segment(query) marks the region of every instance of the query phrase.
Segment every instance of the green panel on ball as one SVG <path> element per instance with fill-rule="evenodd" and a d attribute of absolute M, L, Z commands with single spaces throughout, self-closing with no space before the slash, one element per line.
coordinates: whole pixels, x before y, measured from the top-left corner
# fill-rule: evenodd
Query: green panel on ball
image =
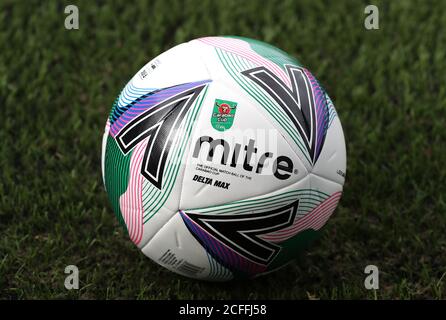
<path fill-rule="evenodd" d="M 271 61 L 284 70 L 285 70 L 285 65 L 290 64 L 288 65 L 302 66 L 299 61 L 282 50 L 265 42 L 249 38 L 233 36 L 229 37 L 242 40 L 250 44 L 251 49 L 254 50 L 258 54 L 267 59 Z"/>
<path fill-rule="evenodd" d="M 321 235 L 321 230 L 316 231 L 311 229 L 309 229 L 298 233 L 298 234 L 291 238 L 284 241 L 285 242 L 280 243 L 281 249 L 279 253 L 275 259 L 271 263 L 268 267 L 269 270 L 273 270 L 282 266 L 294 259 L 316 239 Z"/>
<path fill-rule="evenodd" d="M 122 154 L 114 138 L 108 135 L 105 156 L 105 185 L 109 199 L 116 216 L 123 227 L 127 230 L 127 228 L 120 209 L 119 200 L 120 196 L 126 191 L 129 179 L 129 168 L 132 151 L 125 155 Z"/>

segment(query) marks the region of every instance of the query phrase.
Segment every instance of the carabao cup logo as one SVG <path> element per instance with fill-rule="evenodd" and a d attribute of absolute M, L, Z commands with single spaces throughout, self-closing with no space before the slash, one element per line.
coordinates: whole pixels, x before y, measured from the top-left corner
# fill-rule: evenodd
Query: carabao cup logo
<path fill-rule="evenodd" d="M 220 131 L 224 131 L 230 128 L 233 124 L 235 115 L 237 108 L 237 102 L 229 101 L 228 100 L 216 99 L 214 105 L 211 118 L 211 123 L 214 129 Z"/>

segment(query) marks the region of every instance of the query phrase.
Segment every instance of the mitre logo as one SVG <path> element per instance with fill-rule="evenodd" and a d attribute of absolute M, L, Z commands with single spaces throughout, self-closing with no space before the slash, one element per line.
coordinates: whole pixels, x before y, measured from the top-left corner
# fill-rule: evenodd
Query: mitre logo
<path fill-rule="evenodd" d="M 272 173 L 278 180 L 286 180 L 294 173 L 298 173 L 294 169 L 293 161 L 288 157 L 284 155 L 275 156 L 274 152 L 266 152 L 259 154 L 255 139 L 250 139 L 246 146 L 239 143 L 234 144 L 221 138 L 215 139 L 210 136 L 201 136 L 196 140 L 193 152 L 192 157 L 203 161 L 214 162 L 214 156 L 218 153 L 220 157 L 219 161 L 221 165 L 228 165 L 234 168 L 241 166 L 245 171 L 254 172 L 257 174 L 262 174 L 266 162 L 272 162 L 267 164 L 268 168 L 272 163 Z M 253 162 L 256 154 L 258 160 Z M 203 155 L 206 157 L 199 157 Z"/>

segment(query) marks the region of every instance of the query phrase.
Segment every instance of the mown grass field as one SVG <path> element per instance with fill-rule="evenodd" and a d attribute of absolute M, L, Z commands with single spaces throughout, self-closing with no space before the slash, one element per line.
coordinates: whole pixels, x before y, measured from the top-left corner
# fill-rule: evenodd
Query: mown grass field
<path fill-rule="evenodd" d="M 446 1 L 370 1 L 380 9 L 380 30 L 369 31 L 364 28 L 364 9 L 368 1 L 252 1 L 220 0 L 174 1 L 22 1 L 2 0 L 0 8 L 0 298 L 165 299 L 201 298 L 294 299 L 399 299 L 446 298 L 446 146 Z M 115 219 L 102 185 L 100 165 L 100 145 L 104 125 L 113 101 L 121 89 L 136 71 L 154 56 L 178 43 L 206 35 L 240 35 L 266 41 L 294 55 L 315 74 L 333 99 L 343 125 L 347 143 L 348 166 L 344 197 L 320 239 L 297 261 L 278 272 L 255 280 L 214 284 L 186 279 L 162 269 L 136 249 Z M 64 27 L 64 7 L 76 3 L 80 12 L 80 30 L 68 32 Z M 376 292 L 364 289 L 364 267 L 370 264 L 378 265 L 380 272 L 380 288 Z M 80 268 L 80 289 L 69 291 L 64 288 L 64 267 L 72 263 Z"/>

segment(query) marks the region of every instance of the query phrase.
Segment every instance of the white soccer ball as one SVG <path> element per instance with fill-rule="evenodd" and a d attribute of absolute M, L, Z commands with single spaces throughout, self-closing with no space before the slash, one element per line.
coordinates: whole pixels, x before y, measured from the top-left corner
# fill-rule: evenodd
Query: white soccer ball
<path fill-rule="evenodd" d="M 256 40 L 236 37 L 206 37 L 181 44 L 163 53 L 145 65 L 128 83 L 115 101 L 106 125 L 102 149 L 102 170 L 105 187 L 114 211 L 133 241 L 144 254 L 167 269 L 192 278 L 221 281 L 239 277 L 253 277 L 279 268 L 293 259 L 319 232 L 335 209 L 342 193 L 346 168 L 346 152 L 342 127 L 332 102 L 313 75 L 296 60 L 277 48 Z"/>

